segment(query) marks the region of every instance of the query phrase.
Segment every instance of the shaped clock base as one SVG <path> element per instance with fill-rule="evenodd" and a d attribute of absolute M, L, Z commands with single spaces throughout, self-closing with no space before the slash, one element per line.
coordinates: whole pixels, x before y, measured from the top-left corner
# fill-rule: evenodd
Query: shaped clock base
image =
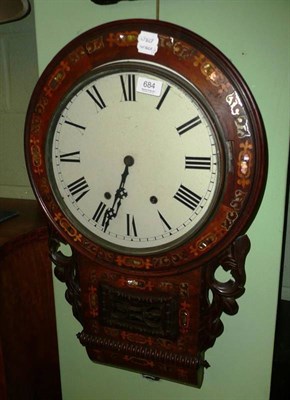
<path fill-rule="evenodd" d="M 92 361 L 126 369 L 154 377 L 167 379 L 181 383 L 200 387 L 203 379 L 203 370 L 210 366 L 204 358 L 205 351 L 213 345 L 216 339 L 224 331 L 220 317 L 223 312 L 233 316 L 238 310 L 236 299 L 244 293 L 245 275 L 244 266 L 246 256 L 250 248 L 250 242 L 247 236 L 239 236 L 216 260 L 212 260 L 205 265 L 182 272 L 167 274 L 137 273 L 107 266 L 90 260 L 74 251 L 70 257 L 64 256 L 59 250 L 61 241 L 54 230 L 50 236 L 50 253 L 55 265 L 55 276 L 67 285 L 66 299 L 72 306 L 74 316 L 80 321 L 84 329 L 77 335 L 82 345 L 86 347 L 88 355 Z M 214 275 L 220 266 L 232 276 L 227 282 L 219 282 Z"/>
<path fill-rule="evenodd" d="M 187 353 L 181 354 L 168 350 L 163 350 L 151 347 L 147 344 L 137 344 L 133 342 L 139 340 L 132 335 L 128 335 L 127 340 L 117 341 L 113 339 L 109 340 L 105 338 L 87 334 L 83 332 L 77 335 L 81 343 L 85 346 L 89 357 L 93 362 L 109 365 L 114 367 L 118 367 L 135 372 L 141 373 L 157 380 L 162 379 L 167 379 L 181 383 L 200 387 L 202 383 L 204 367 L 209 367 L 209 365 L 203 358 L 203 354 L 199 354 L 192 356 Z"/>

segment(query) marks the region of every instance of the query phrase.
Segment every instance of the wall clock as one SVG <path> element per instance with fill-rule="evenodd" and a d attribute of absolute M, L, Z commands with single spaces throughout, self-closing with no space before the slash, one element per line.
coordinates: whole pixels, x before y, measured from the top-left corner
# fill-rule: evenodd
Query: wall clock
<path fill-rule="evenodd" d="M 236 300 L 244 291 L 245 277 L 244 264 L 250 245 L 246 232 L 258 209 L 266 182 L 267 159 L 265 132 L 258 108 L 248 88 L 239 73 L 220 51 L 199 36 L 179 26 L 155 20 L 125 20 L 108 23 L 84 33 L 65 46 L 53 59 L 42 74 L 32 96 L 26 119 L 25 139 L 27 166 L 36 195 L 48 218 L 50 227 L 50 253 L 56 265 L 55 275 L 67 284 L 66 299 L 71 303 L 74 315 L 83 324 L 83 331 L 77 336 L 93 361 L 120 367 L 152 376 L 200 386 L 204 367 L 209 366 L 203 355 L 224 329 L 220 317 L 222 313 L 235 314 L 238 309 Z M 230 279 L 221 283 L 215 276 L 220 266 L 230 274 Z M 68 243 L 72 250 L 71 256 L 63 256 L 59 243 Z"/>

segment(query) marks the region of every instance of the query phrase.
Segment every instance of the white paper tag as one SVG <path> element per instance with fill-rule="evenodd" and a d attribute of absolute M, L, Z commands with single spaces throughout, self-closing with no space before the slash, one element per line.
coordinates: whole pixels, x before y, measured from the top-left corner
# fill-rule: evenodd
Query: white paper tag
<path fill-rule="evenodd" d="M 155 80 L 144 77 L 139 77 L 137 82 L 137 86 L 136 88 L 137 92 L 138 92 L 155 96 L 160 96 L 162 88 L 162 81 Z"/>
<path fill-rule="evenodd" d="M 140 53 L 142 53 L 150 55 L 155 55 L 158 49 L 158 41 L 159 43 L 158 35 L 159 34 L 145 31 L 141 31 L 139 35 L 138 36 L 138 41 L 137 48 Z"/>

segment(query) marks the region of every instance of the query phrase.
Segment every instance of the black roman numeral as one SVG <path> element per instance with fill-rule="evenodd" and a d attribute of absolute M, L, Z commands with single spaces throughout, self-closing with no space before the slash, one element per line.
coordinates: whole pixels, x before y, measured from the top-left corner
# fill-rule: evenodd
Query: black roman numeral
<path fill-rule="evenodd" d="M 127 78 L 126 80 L 123 75 L 120 75 L 120 77 L 122 89 L 123 96 L 125 101 L 136 101 L 136 92 L 135 75 L 133 74 L 129 74 L 128 73 Z"/>
<path fill-rule="evenodd" d="M 86 92 L 95 103 L 101 110 L 105 108 L 106 106 L 106 105 L 103 99 L 100 94 L 95 85 L 93 85 L 91 89 L 92 90 L 87 89 Z"/>
<path fill-rule="evenodd" d="M 178 127 L 176 129 L 179 135 L 182 135 L 200 124 L 201 122 L 201 120 L 199 116 L 198 116 L 194 118 L 185 123 Z"/>
<path fill-rule="evenodd" d="M 156 107 L 157 110 L 161 110 L 160 109 L 165 99 L 168 94 L 171 87 L 168 85 L 161 98 L 160 99 L 160 100 Z"/>
<path fill-rule="evenodd" d="M 129 215 L 131 214 L 126 214 L 126 220 L 127 232 L 127 236 L 133 236 L 137 237 L 137 233 L 135 221 L 134 216 Z"/>
<path fill-rule="evenodd" d="M 195 169 L 210 170 L 211 166 L 211 158 L 209 157 L 190 157 L 186 156 L 185 159 L 185 168 L 188 169 Z"/>
<path fill-rule="evenodd" d="M 194 211 L 200 202 L 201 201 L 201 197 L 196 194 L 189 189 L 182 185 L 180 185 L 179 189 L 173 197 L 184 205 L 193 210 Z"/>
<path fill-rule="evenodd" d="M 86 194 L 90 191 L 89 187 L 84 177 L 82 177 L 78 179 L 71 183 L 67 186 L 71 194 L 71 195 L 75 196 L 78 195 L 76 199 L 74 200 L 77 202 Z"/>
<path fill-rule="evenodd" d="M 98 206 L 93 216 L 93 219 L 95 222 L 99 222 L 100 218 L 105 215 L 104 211 L 106 210 L 106 204 L 105 204 L 101 201 Z M 104 223 L 104 218 L 102 224 L 103 225 Z"/>
<path fill-rule="evenodd" d="M 171 230 L 171 226 L 169 224 L 165 219 L 161 213 L 157 210 L 158 212 L 159 217 L 162 223 L 165 228 L 165 229 L 170 230 Z"/>
<path fill-rule="evenodd" d="M 79 163 L 80 161 L 80 151 L 76 151 L 74 152 L 62 154 L 61 153 L 60 158 L 59 156 L 61 162 L 75 162 Z"/>

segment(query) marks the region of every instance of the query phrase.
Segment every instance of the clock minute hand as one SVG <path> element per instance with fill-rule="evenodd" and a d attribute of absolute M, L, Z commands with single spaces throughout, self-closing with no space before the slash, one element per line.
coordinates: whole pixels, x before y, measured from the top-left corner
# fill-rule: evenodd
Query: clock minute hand
<path fill-rule="evenodd" d="M 116 218 L 117 215 L 120 207 L 121 206 L 121 202 L 128 194 L 125 188 L 124 188 L 126 180 L 129 174 L 129 167 L 133 165 L 134 164 L 134 160 L 132 156 L 127 156 L 124 158 L 125 168 L 121 176 L 121 181 L 119 186 L 117 190 L 116 191 L 113 204 L 111 208 L 108 208 L 105 214 L 104 219 L 103 226 L 104 224 L 104 231 L 105 233 L 112 219 Z"/>

